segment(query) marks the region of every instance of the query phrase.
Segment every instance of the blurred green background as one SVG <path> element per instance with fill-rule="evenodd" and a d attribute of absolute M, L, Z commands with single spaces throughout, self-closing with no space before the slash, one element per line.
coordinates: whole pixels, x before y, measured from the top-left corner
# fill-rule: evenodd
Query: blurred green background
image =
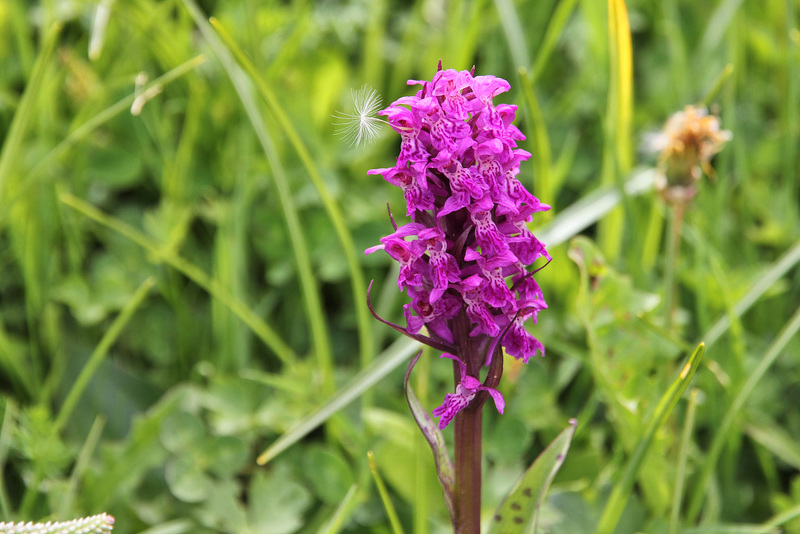
<path fill-rule="evenodd" d="M 550 307 L 530 329 L 547 346 L 547 356 L 522 367 L 508 360 L 503 384 L 507 413 L 485 415 L 484 516 L 486 520 L 524 468 L 576 416 L 578 432 L 542 512 L 540 533 L 594 533 L 605 509 L 619 507 L 611 533 L 800 532 L 800 323 L 800 220 L 800 2 L 793 0 L 646 1 L 568 0 L 271 1 L 259 0 L 1 0 L 0 5 L 0 450 L 0 520 L 65 519 L 105 511 L 117 517 L 115 532 L 184 533 L 392 532 L 365 456 L 371 450 L 404 530 L 423 534 L 450 528 L 429 450 L 408 413 L 401 380 L 414 346 L 368 316 L 364 298 L 367 282 L 374 278 L 373 305 L 383 316 L 400 322 L 404 299 L 386 255 L 362 253 L 391 231 L 385 204 L 402 221 L 403 193 L 366 170 L 393 165 L 400 139 L 388 128 L 368 147 L 350 148 L 335 135 L 332 113 L 351 110 L 350 91 L 368 83 L 388 102 L 411 92 L 406 79 L 431 79 L 438 65 L 507 78 L 513 89 L 496 100 L 519 105 L 516 122 L 528 138 L 521 146 L 534 154 L 519 177 L 551 210 L 532 225 L 555 259 L 536 276 Z M 666 255 L 669 211 L 651 187 L 656 156 L 640 148 L 672 113 L 706 98 L 734 138 L 714 160 L 715 179 L 703 181 L 685 216 L 679 255 Z M 650 441 L 639 469 L 626 471 L 659 402 L 700 340 L 708 350 L 688 392 Z M 452 367 L 426 352 L 411 382 L 429 410 L 452 388 Z M 626 26 L 610 14 L 628 14 L 632 47 L 632 79 L 625 78 Z M 671 276 L 677 289 L 675 322 L 665 321 L 664 299 Z M 621 488 L 626 502 L 605 507 L 613 488 Z M 629 178 L 639 185 L 636 195 L 618 195 Z M 262 468 L 254 460 L 282 436 Z"/>

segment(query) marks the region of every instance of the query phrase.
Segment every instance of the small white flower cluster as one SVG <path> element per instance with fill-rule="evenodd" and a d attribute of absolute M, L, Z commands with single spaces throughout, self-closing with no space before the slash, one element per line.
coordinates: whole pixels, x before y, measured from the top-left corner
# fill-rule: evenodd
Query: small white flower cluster
<path fill-rule="evenodd" d="M 113 531 L 114 518 L 107 514 L 103 513 L 97 515 L 61 522 L 49 522 L 45 523 L 21 522 L 16 523 L 10 522 L 0 522 L 0 534 L 105 534 Z"/>

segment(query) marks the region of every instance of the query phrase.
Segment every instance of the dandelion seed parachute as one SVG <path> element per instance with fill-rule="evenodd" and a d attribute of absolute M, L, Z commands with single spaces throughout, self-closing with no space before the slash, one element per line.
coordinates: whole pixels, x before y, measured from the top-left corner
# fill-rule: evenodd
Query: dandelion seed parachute
<path fill-rule="evenodd" d="M 335 113 L 334 118 L 338 120 L 334 124 L 337 128 L 336 133 L 348 144 L 355 147 L 372 142 L 379 134 L 380 128 L 384 121 L 376 116 L 382 105 L 382 100 L 376 90 L 364 84 L 358 91 L 351 90 L 351 96 L 354 103 L 354 113 Z"/>

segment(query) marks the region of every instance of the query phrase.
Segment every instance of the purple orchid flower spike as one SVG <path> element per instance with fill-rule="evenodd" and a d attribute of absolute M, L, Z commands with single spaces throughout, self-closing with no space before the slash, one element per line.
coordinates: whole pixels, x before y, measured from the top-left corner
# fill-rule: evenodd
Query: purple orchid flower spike
<path fill-rule="evenodd" d="M 447 393 L 442 405 L 433 410 L 432 414 L 440 419 L 438 426 L 439 429 L 443 429 L 448 425 L 458 412 L 465 408 L 474 398 L 479 391 L 486 391 L 492 398 L 499 413 L 503 414 L 505 403 L 503 396 L 499 391 L 493 388 L 484 386 L 478 379 L 467 374 L 466 365 L 463 361 L 456 356 L 448 353 L 443 353 L 441 357 L 454 360 L 458 363 L 460 371 L 461 381 L 456 387 L 455 394 Z"/>
<path fill-rule="evenodd" d="M 441 62 L 432 81 L 412 80 L 408 84 L 416 87 L 416 94 L 399 98 L 380 113 L 400 136 L 400 150 L 394 165 L 369 171 L 402 190 L 410 223 L 397 227 L 392 220 L 395 231 L 365 252 L 383 251 L 400 264 L 397 284 L 412 300 L 404 306 L 405 328 L 380 318 L 370 306 L 373 316 L 405 335 L 444 352 L 443 357 L 454 361 L 455 392 L 446 394 L 443 404 L 432 411 L 441 430 L 454 421 L 455 464 L 454 525 L 460 534 L 479 533 L 480 517 L 481 405 L 490 395 L 502 415 L 505 401 L 497 389 L 503 370 L 503 352 L 526 363 L 537 354 L 545 355 L 544 345 L 526 329 L 548 305 L 535 279 L 534 262 L 551 257 L 528 227 L 536 213 L 550 209 L 523 186 L 519 165 L 532 155 L 516 145 L 526 137 L 513 124 L 517 109 L 514 105 L 494 104 L 493 99 L 511 88 L 507 81 L 493 76 L 475 76 L 473 71 L 442 70 Z M 436 440 L 430 441 L 435 454 L 443 455 Z M 420 424 L 429 437 L 436 433 Z M 415 412 L 417 423 L 425 419 Z"/>

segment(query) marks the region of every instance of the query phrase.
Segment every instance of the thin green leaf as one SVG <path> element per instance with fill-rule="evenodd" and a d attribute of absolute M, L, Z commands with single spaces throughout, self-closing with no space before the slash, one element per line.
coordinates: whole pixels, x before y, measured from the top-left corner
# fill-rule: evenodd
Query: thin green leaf
<path fill-rule="evenodd" d="M 24 91 L 23 95 L 9 127 L 0 154 L 0 201 L 3 198 L 7 182 L 13 170 L 13 165 L 21 152 L 21 145 L 27 132 L 32 112 L 36 105 L 39 93 L 44 85 L 44 76 L 56 48 L 57 40 L 63 25 L 58 22 L 51 26 L 45 35 L 42 47 L 34 65 L 33 71 Z"/>
<path fill-rule="evenodd" d="M 632 490 L 639 469 L 656 433 L 664 424 L 691 381 L 699 365 L 705 350 L 705 345 L 701 342 L 690 357 L 677 378 L 661 398 L 633 454 L 627 464 L 620 480 L 613 489 L 597 527 L 597 534 L 612 534 L 618 523 Z"/>
<path fill-rule="evenodd" d="M 800 240 L 784 254 L 769 268 L 755 277 L 755 282 L 751 288 L 733 307 L 733 311 L 736 318 L 740 317 L 756 302 L 761 298 L 766 291 L 796 265 L 800 262 Z M 702 338 L 707 346 L 711 346 L 727 331 L 731 324 L 731 318 L 726 315 L 719 319 L 709 331 Z"/>
<path fill-rule="evenodd" d="M 13 398 L 6 398 L 4 405 L 4 412 L 2 424 L 0 431 L 0 472 L 4 471 L 9 449 L 16 430 L 17 404 Z M 4 477 L 0 477 L 0 512 L 7 518 L 11 516 L 11 506 L 6 489 Z"/>
<path fill-rule="evenodd" d="M 63 499 L 60 504 L 57 517 L 67 517 L 72 509 L 79 491 L 79 485 L 87 469 L 99 442 L 105 427 L 105 417 L 99 414 L 96 418 L 78 455 L 66 489 L 63 494 Z"/>
<path fill-rule="evenodd" d="M 722 70 L 712 86 L 700 101 L 700 105 L 708 108 L 717 97 L 728 80 L 734 71 L 734 65 L 729 63 Z"/>
<path fill-rule="evenodd" d="M 391 526 L 394 534 L 403 534 L 404 532 L 390 497 L 377 469 L 374 458 L 374 453 L 370 450 L 367 454 L 369 463 L 369 467 L 377 487 Z"/>
<path fill-rule="evenodd" d="M 532 67 L 530 78 L 532 85 L 536 83 L 562 34 L 565 27 L 577 3 L 577 0 L 564 0 L 559 2 L 549 22 Z"/>
<path fill-rule="evenodd" d="M 678 455 L 678 464 L 676 472 L 671 511 L 668 528 L 668 534 L 677 534 L 679 530 L 679 523 L 681 504 L 683 500 L 684 492 L 684 485 L 686 478 L 686 469 L 689 451 L 694 430 L 694 423 L 699 393 L 698 389 L 693 389 L 690 393 Z"/>
<path fill-rule="evenodd" d="M 716 433 L 695 486 L 688 509 L 687 518 L 688 522 L 694 522 L 700 513 L 706 491 L 711 477 L 723 448 L 729 437 L 729 433 L 739 412 L 763 376 L 776 360 L 786 345 L 800 329 L 800 306 L 784 326 L 779 335 L 759 360 L 759 363 L 736 394 Z"/>
<path fill-rule="evenodd" d="M 751 438 L 764 447 L 777 457 L 798 470 L 800 470 L 800 444 L 785 430 L 773 422 L 764 420 L 760 417 L 747 423 L 744 428 L 745 433 Z"/>
<path fill-rule="evenodd" d="M 525 68 L 520 68 L 518 72 L 530 119 L 531 141 L 536 171 L 534 187 L 532 189 L 537 195 L 546 202 L 554 202 L 555 198 L 551 167 L 552 156 L 549 137 L 541 108 L 532 83 L 529 79 Z"/>
<path fill-rule="evenodd" d="M 778 534 L 781 530 L 757 525 L 710 525 L 683 530 L 681 534 Z"/>
<path fill-rule="evenodd" d="M 554 477 L 564 461 L 577 427 L 577 420 L 571 419 L 569 427 L 560 433 L 556 438 L 537 458 L 500 504 L 492 519 L 489 530 L 490 534 L 516 534 L 524 532 L 536 532 L 539 513 L 547 491 Z"/>
<path fill-rule="evenodd" d="M 565 242 L 598 221 L 615 207 L 623 199 L 619 189 L 613 186 L 599 189 L 587 195 L 563 210 L 548 224 L 537 231 L 537 237 L 550 248 Z M 655 169 L 650 168 L 635 172 L 625 184 L 623 189 L 626 195 L 636 196 L 651 190 L 657 174 Z"/>
<path fill-rule="evenodd" d="M 182 519 L 178 519 L 155 526 L 140 532 L 137 534 L 182 534 L 188 532 L 197 531 L 197 525 L 190 520 Z"/>
<path fill-rule="evenodd" d="M 403 336 L 384 351 L 368 368 L 364 369 L 355 376 L 325 403 L 300 421 L 265 450 L 257 459 L 258 465 L 263 465 L 301 439 L 382 379 L 409 358 L 419 347 L 418 343 Z"/>
<path fill-rule="evenodd" d="M 800 516 L 800 504 L 797 505 L 776 515 L 772 518 L 764 523 L 763 526 L 771 528 L 780 526 Z"/>
<path fill-rule="evenodd" d="M 531 64 L 524 32 L 514 4 L 511 0 L 494 0 L 501 22 L 515 68 L 528 68 Z"/>
<path fill-rule="evenodd" d="M 318 534 L 335 534 L 340 531 L 346 521 L 352 514 L 358 501 L 356 499 L 358 487 L 355 483 L 350 488 L 333 514 L 325 524 L 318 530 Z"/>
<path fill-rule="evenodd" d="M 134 294 L 125 305 L 109 327 L 92 353 L 75 381 L 72 385 L 64 401 L 54 424 L 56 431 L 63 429 L 92 377 L 106 356 L 110 348 L 119 336 L 134 314 L 139 308 L 154 285 L 156 280 L 152 277 L 148 277 L 140 285 Z"/>

